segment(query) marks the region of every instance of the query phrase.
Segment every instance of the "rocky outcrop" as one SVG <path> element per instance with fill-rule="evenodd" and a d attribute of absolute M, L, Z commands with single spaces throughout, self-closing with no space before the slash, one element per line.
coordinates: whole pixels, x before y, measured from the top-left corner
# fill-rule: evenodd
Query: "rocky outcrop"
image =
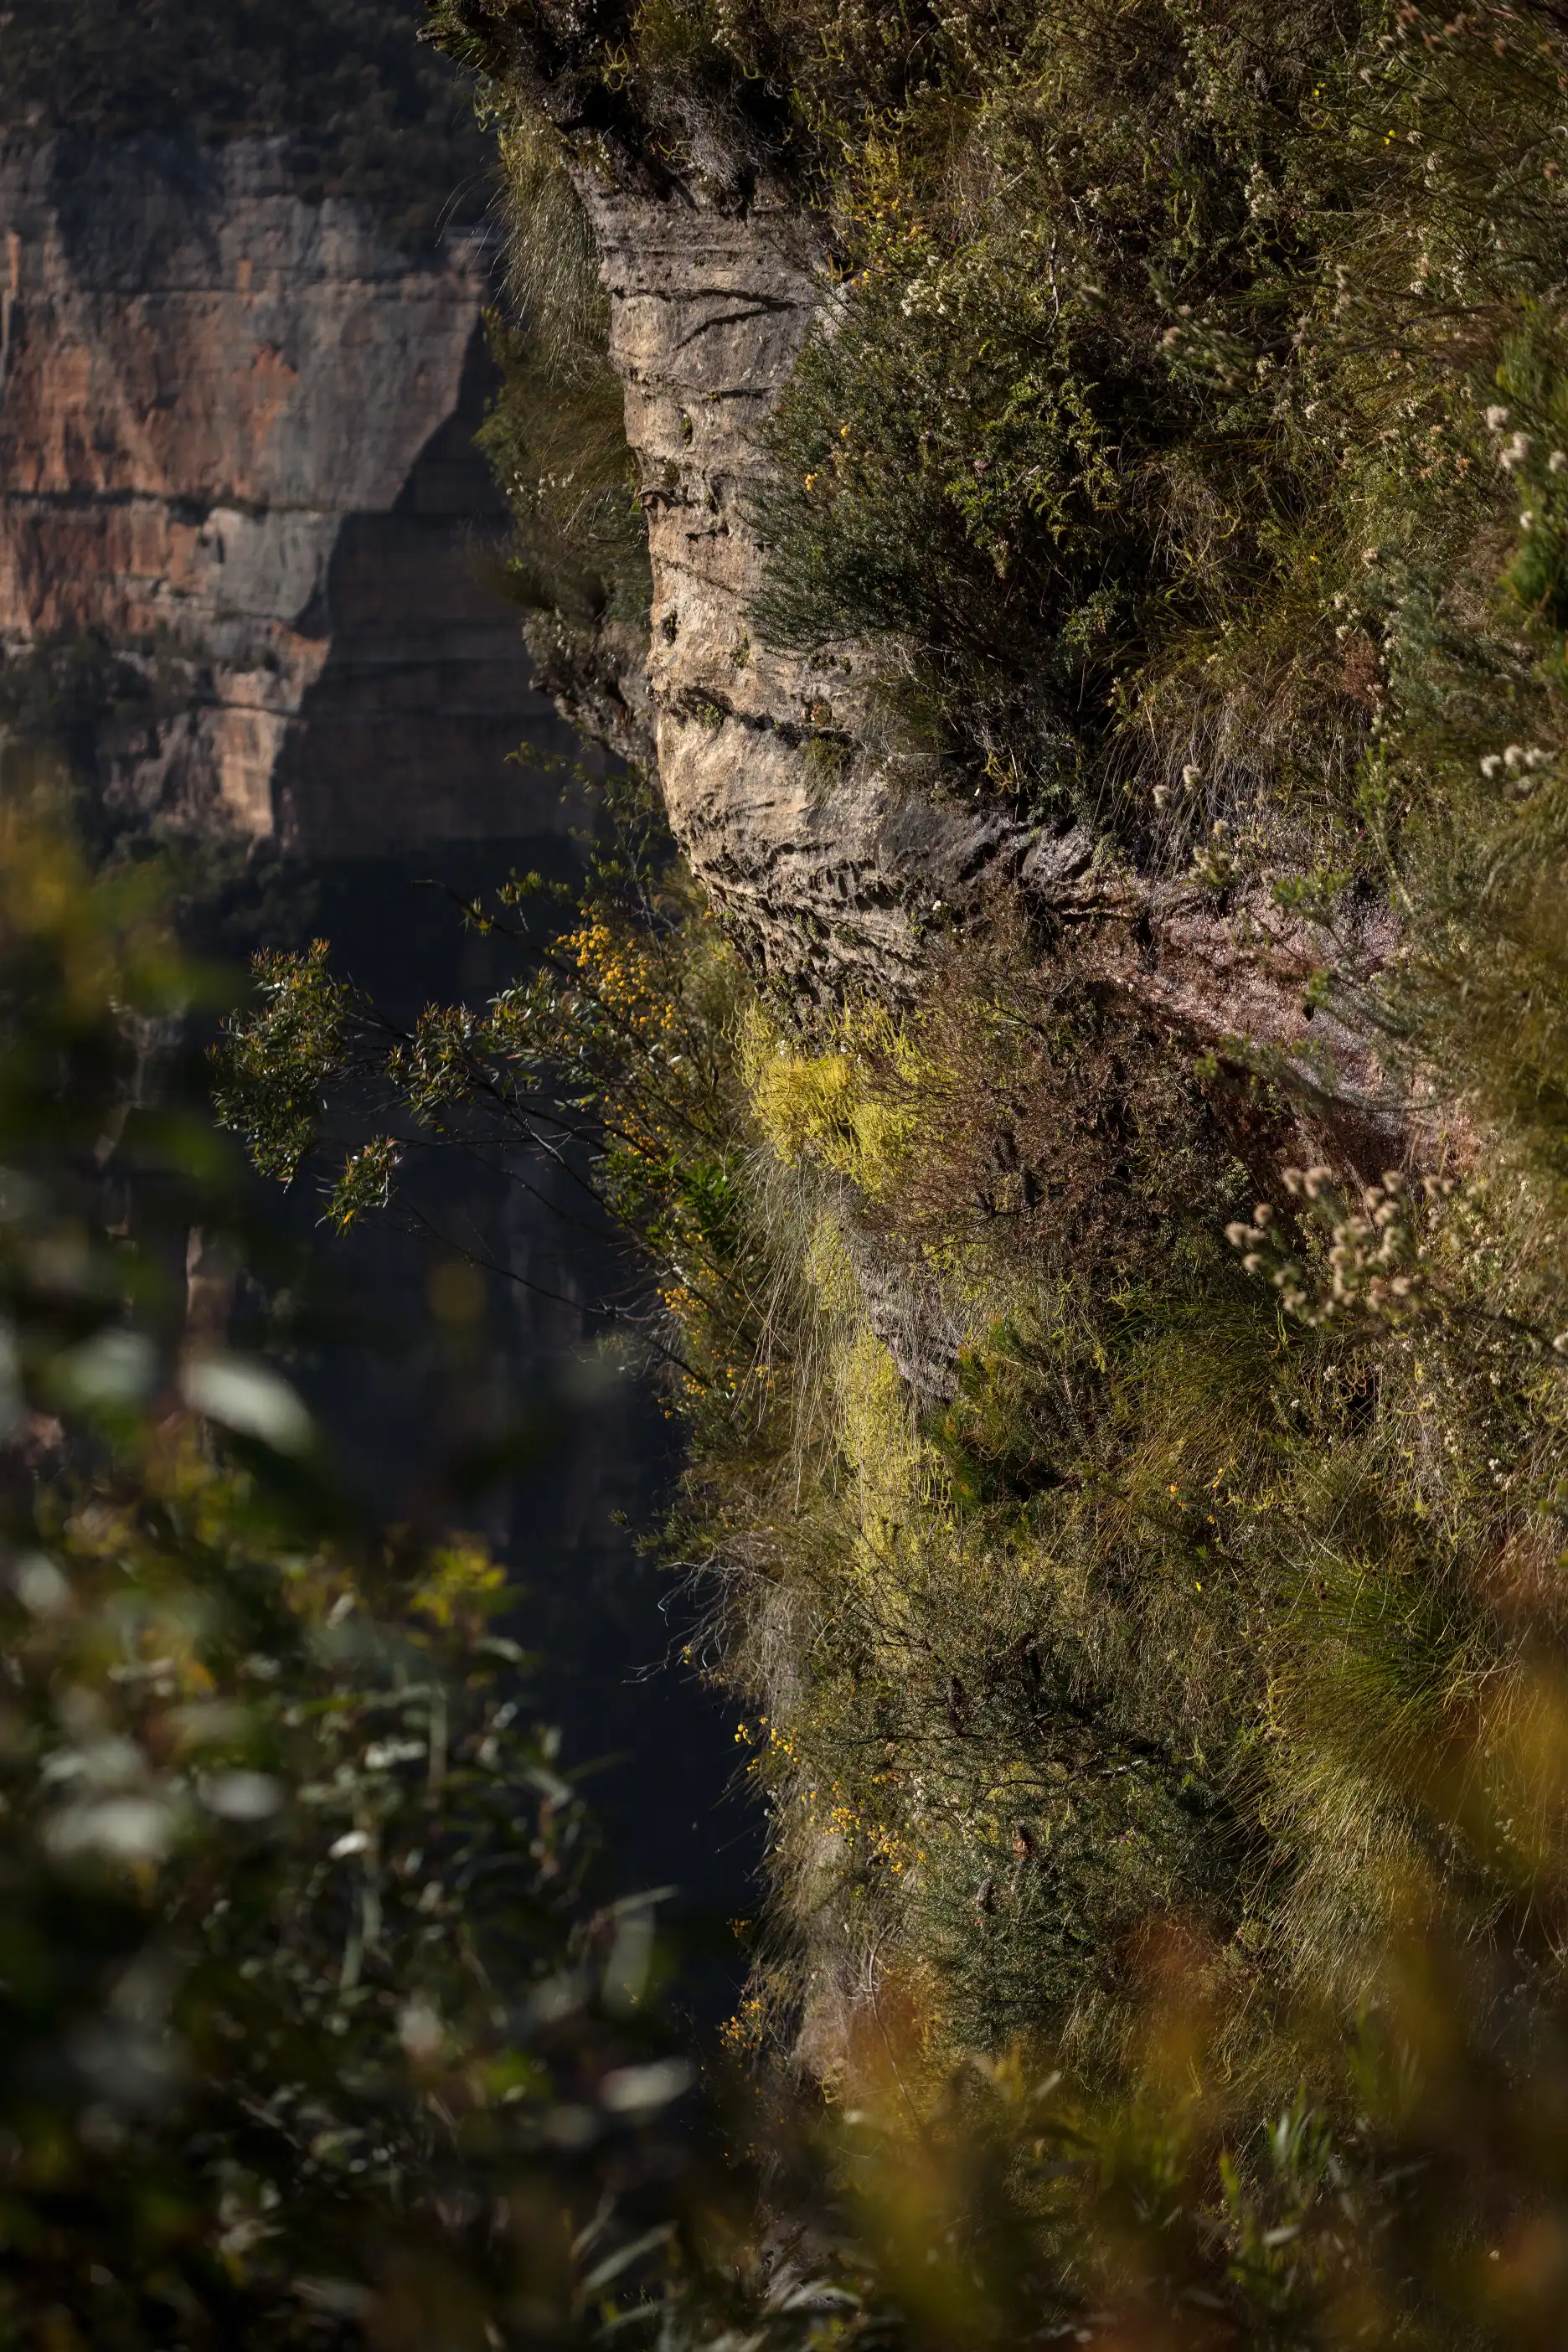
<path fill-rule="evenodd" d="M 1262 1048 L 1294 1082 L 1306 1149 L 1324 1148 L 1379 1168 L 1401 1141 L 1375 1049 L 1342 1022 L 1310 1008 L 1307 987 L 1330 953 L 1321 932 L 1278 908 L 1267 881 L 1237 879 L 1227 889 L 1176 871 L 1136 872 L 1080 827 L 1057 835 L 1022 823 L 994 801 L 970 807 L 900 783 L 894 763 L 878 760 L 865 654 L 850 646 L 809 661 L 758 646 L 748 617 L 763 560 L 748 509 L 763 464 L 758 436 L 805 335 L 833 299 L 816 241 L 801 215 L 759 203 L 744 213 L 711 209 L 686 192 L 626 193 L 584 172 L 578 182 L 595 226 L 612 307 L 611 352 L 625 380 L 627 436 L 639 465 L 655 583 L 648 669 L 662 784 L 675 834 L 715 904 L 759 968 L 811 993 L 863 981 L 898 992 L 918 978 L 929 933 L 984 916 L 1001 896 L 1021 910 L 1054 964 L 1110 992 L 1190 1051 L 1247 1061 Z M 1332 945 L 1340 966 L 1373 973 L 1393 950 L 1388 921 L 1352 914 Z"/>
<path fill-rule="evenodd" d="M 611 299 L 611 355 L 625 379 L 627 436 L 638 464 L 655 583 L 648 668 L 661 782 L 675 834 L 716 904 L 771 973 L 837 979 L 856 969 L 884 981 L 916 970 L 921 902 L 939 891 L 948 830 L 932 811 L 906 803 L 875 772 L 836 782 L 831 766 L 860 716 L 864 691 L 851 650 L 824 664 L 803 661 L 756 644 L 748 616 L 762 562 L 747 504 L 763 469 L 759 433 L 826 294 L 818 250 L 805 222 L 784 207 L 731 215 L 691 203 L 614 193 L 587 177 L 583 183 Z"/>
<path fill-rule="evenodd" d="M 111 757 L 110 793 L 130 809 L 226 823 L 312 852 L 383 847 L 444 835 L 547 832 L 572 819 L 556 785 L 506 761 L 525 736 L 563 753 L 572 742 L 549 701 L 534 690 L 512 612 L 479 587 L 464 533 L 495 498 L 471 441 L 487 393 L 479 320 L 493 259 L 485 236 L 464 231 L 418 258 L 388 246 L 366 214 L 345 202 L 306 203 L 294 188 L 283 141 L 246 141 L 211 151 L 148 140 L 106 148 L 59 141 L 0 157 L 0 647 L 13 656 L 44 640 L 93 630 L 133 656 L 155 682 L 154 719 Z"/>
<path fill-rule="evenodd" d="M 505 756 L 526 737 L 563 753 L 573 740 L 530 677 L 512 614 L 478 587 L 463 530 L 494 498 L 470 441 L 486 394 L 478 326 L 493 260 L 483 236 L 463 233 L 417 261 L 390 247 L 355 206 L 300 197 L 280 141 L 203 152 L 147 141 L 100 150 L 58 142 L 0 158 L 0 646 L 96 628 L 156 677 L 155 717 L 113 756 L 112 792 L 133 809 L 211 816 L 315 852 L 452 835 L 548 831 L 582 814 Z M 750 517 L 763 426 L 805 335 L 833 298 L 812 224 L 783 202 L 721 207 L 675 185 L 614 185 L 584 165 L 576 175 L 595 229 L 647 518 L 655 587 L 649 646 L 613 646 L 604 733 L 652 740 L 674 830 L 715 903 L 759 969 L 809 993 L 864 982 L 898 992 L 918 981 L 931 933 L 983 915 L 999 895 L 1024 910 L 1056 962 L 1107 990 L 1194 1052 L 1269 1048 L 1360 1160 L 1383 1160 L 1392 1141 L 1374 1053 L 1305 997 L 1325 945 L 1256 882 L 1222 891 L 1169 869 L 1138 873 L 1083 833 L 1040 834 L 993 800 L 963 804 L 910 785 L 877 745 L 866 654 L 849 646 L 808 661 L 757 644 L 749 617 L 763 557 Z M 1351 948 L 1368 972 L 1389 952 L 1387 928 L 1366 920 Z"/>

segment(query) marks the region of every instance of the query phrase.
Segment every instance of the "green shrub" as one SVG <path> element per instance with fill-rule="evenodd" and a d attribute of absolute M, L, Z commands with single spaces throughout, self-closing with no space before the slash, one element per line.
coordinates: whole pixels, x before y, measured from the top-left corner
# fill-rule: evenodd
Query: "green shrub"
<path fill-rule="evenodd" d="M 919 248 L 885 264 L 854 289 L 847 317 L 808 346 L 769 438 L 779 479 L 758 506 L 771 565 L 753 616 L 764 640 L 803 651 L 863 637 L 901 648 L 922 700 L 933 700 L 948 723 L 936 747 L 1001 780 L 1026 760 L 1037 798 L 1073 798 L 1077 746 L 1068 721 L 1095 664 L 1109 673 L 1132 616 L 1119 611 L 1117 583 L 1140 571 L 1149 550 L 1117 545 L 1110 448 L 1122 436 L 1117 389 L 1080 375 L 1046 287 L 1028 265 L 943 267 Z M 921 349 L 908 321 L 928 304 L 934 322 Z M 952 713 L 963 711 L 963 740 L 954 739 Z"/>

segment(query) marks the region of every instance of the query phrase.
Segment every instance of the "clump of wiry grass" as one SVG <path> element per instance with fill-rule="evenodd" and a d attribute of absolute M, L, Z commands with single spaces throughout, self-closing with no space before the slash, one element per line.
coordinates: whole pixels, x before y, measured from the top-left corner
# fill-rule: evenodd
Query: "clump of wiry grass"
<path fill-rule="evenodd" d="M 1179 1917 L 1205 1938 L 1226 2066 L 1278 2093 L 1304 2062 L 1288 2023 L 1301 2003 L 1349 2021 L 1376 1992 L 1415 1888 L 1459 1931 L 1500 1935 L 1513 1898 L 1498 1864 L 1496 1808 L 1454 1824 L 1458 1783 L 1489 1772 L 1475 1726 L 1526 1712 L 1559 1616 L 1537 1567 L 1561 1541 L 1563 1391 L 1537 1283 L 1542 1195 L 1508 1179 L 1438 1193 L 1413 1217 L 1425 1285 L 1408 1314 L 1336 1326 L 1289 1317 L 1225 1239 L 1220 1220 L 1247 1181 L 1179 1070 L 1089 1148 L 1100 1209 L 1092 1220 L 999 1214 L 985 1191 L 1015 1090 L 1056 1137 L 1101 1065 L 1037 981 L 1032 1030 L 1026 971 L 997 954 L 964 999 L 951 974 L 895 1038 L 886 1013 L 853 1013 L 795 1040 L 749 1013 L 742 1063 L 774 1171 L 750 1197 L 810 1286 L 803 1320 L 773 1328 L 765 1376 L 790 1402 L 763 1480 L 731 1461 L 717 1555 L 742 1567 L 726 1589 L 725 1640 L 759 1778 L 773 1802 L 773 1874 L 784 1928 L 764 1970 L 762 2008 L 819 2063 L 849 2049 L 876 1985 L 917 1986 L 928 2063 L 1047 2036 L 1093 2078 L 1126 2063 L 1142 2002 L 1129 1958 L 1155 1919 Z M 923 1406 L 897 1365 L 853 1261 L 857 1232 L 903 1245 L 945 1295 L 960 1344 L 946 1402 Z M 1309 1223 L 1291 1244 L 1330 1272 Z M 1021 1035 L 1053 1048 L 1019 1076 Z M 1501 1558 L 1512 1561 L 1506 1594 L 1488 1588 Z"/>
<path fill-rule="evenodd" d="M 599 282 L 592 234 L 558 139 L 527 107 L 509 107 L 497 123 L 502 206 L 508 232 L 508 306 L 489 318 L 491 349 L 501 368 L 502 386 L 479 436 L 510 511 L 511 531 L 496 574 L 496 585 L 526 611 L 525 634 L 543 683 L 588 720 L 618 700 L 619 677 L 636 668 L 643 655 L 651 590 L 646 529 L 625 434 L 623 391 L 608 354 L 608 301 Z"/>

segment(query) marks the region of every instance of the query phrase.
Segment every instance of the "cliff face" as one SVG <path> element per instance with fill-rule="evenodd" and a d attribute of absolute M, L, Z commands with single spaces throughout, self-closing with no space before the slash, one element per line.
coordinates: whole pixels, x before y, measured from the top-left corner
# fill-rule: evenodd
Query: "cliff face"
<path fill-rule="evenodd" d="M 289 177 L 283 142 L 247 140 L 211 151 L 146 141 L 99 149 L 61 142 L 0 158 L 0 643 L 8 652 L 85 628 L 137 649 L 162 713 L 112 759 L 111 792 L 133 809 L 212 815 L 311 852 L 393 845 L 442 835 L 543 832 L 580 814 L 504 757 L 524 738 L 564 752 L 572 740 L 530 677 L 512 615 L 477 588 L 463 533 L 494 499 L 470 440 L 486 396 L 478 325 L 492 257 L 481 236 L 453 236 L 421 264 L 388 246 L 353 205 L 303 202 Z M 962 803 L 907 789 L 881 757 L 866 652 L 850 645 L 808 661 L 757 646 L 748 619 L 763 557 L 748 516 L 764 420 L 830 290 L 813 226 L 783 205 L 722 209 L 680 190 L 617 190 L 584 167 L 577 178 L 597 235 L 655 576 L 651 646 L 631 698 L 651 719 L 673 828 L 714 901 L 758 966 L 812 993 L 862 980 L 901 992 L 919 977 L 931 934 L 1005 901 L 1024 916 L 1059 969 L 1106 991 L 1194 1052 L 1265 1045 L 1299 1072 L 1306 1102 L 1331 1063 L 1338 1147 L 1379 1165 L 1390 1143 L 1374 1055 L 1304 1000 L 1323 942 L 1256 880 L 1222 892 L 1169 871 L 1137 872 L 1080 831 L 1044 835 L 995 799 Z M 1352 950 L 1368 972 L 1390 951 L 1386 928 L 1368 923 Z"/>
<path fill-rule="evenodd" d="M 477 586 L 464 533 L 494 499 L 470 439 L 487 393 L 479 318 L 492 264 L 485 238 L 463 232 L 419 262 L 388 246 L 356 205 L 303 201 L 289 181 L 283 141 L 244 141 L 207 151 L 150 140 L 105 148 L 64 141 L 0 156 L 0 641 L 13 656 L 45 639 L 91 629 L 135 653 L 155 681 L 159 717 L 112 759 L 111 793 L 132 809 L 211 818 L 311 851 L 386 847 L 430 836 L 550 831 L 566 821 L 557 789 L 504 763 L 524 736 L 566 750 L 562 722 L 532 688 L 513 614 Z"/>
<path fill-rule="evenodd" d="M 931 934 L 1010 904 L 1060 971 L 1107 992 L 1189 1051 L 1232 1055 L 1264 1047 L 1296 1078 L 1302 1146 L 1376 1169 L 1399 1141 L 1375 1050 L 1342 1023 L 1308 1008 L 1307 985 L 1328 956 L 1322 934 L 1277 906 L 1266 877 L 1222 889 L 1170 870 L 1138 872 L 1079 826 L 1054 835 L 1022 823 L 995 800 L 972 806 L 904 789 L 873 749 L 878 733 L 865 649 L 849 645 L 810 661 L 756 646 L 747 617 L 763 559 L 747 509 L 763 464 L 757 436 L 806 334 L 834 299 L 818 247 L 802 216 L 760 204 L 744 214 L 710 209 L 682 190 L 668 195 L 611 191 L 586 171 L 578 183 L 595 226 L 612 308 L 612 354 L 625 380 L 627 436 L 639 465 L 655 582 L 649 667 L 661 782 L 677 836 L 712 898 L 759 967 L 810 992 L 865 980 L 899 992 L 917 977 Z M 1351 917 L 1334 949 L 1342 965 L 1372 975 L 1394 949 L 1392 924 L 1384 915 Z"/>
<path fill-rule="evenodd" d="M 861 713 L 864 698 L 852 650 L 826 665 L 805 662 L 755 645 L 748 618 L 762 559 L 746 508 L 762 469 L 758 436 L 826 292 L 813 236 L 798 215 L 760 206 L 743 216 L 666 200 L 610 193 L 587 177 L 583 184 L 611 300 L 611 354 L 626 383 L 627 436 L 638 465 L 655 583 L 648 667 L 662 787 L 676 834 L 712 898 L 769 971 L 831 979 L 857 968 L 883 980 L 913 974 L 921 898 L 931 895 L 948 830 L 933 811 L 901 808 L 875 773 L 833 782 L 813 746 L 836 745 Z"/>

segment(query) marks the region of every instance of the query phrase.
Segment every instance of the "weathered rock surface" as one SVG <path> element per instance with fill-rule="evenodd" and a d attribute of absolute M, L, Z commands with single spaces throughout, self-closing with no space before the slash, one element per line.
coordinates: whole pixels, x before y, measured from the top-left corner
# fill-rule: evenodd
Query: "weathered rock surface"
<path fill-rule="evenodd" d="M 761 969 L 812 991 L 867 980 L 899 992 L 918 978 L 931 927 L 965 922 L 1005 898 L 1028 918 L 1055 963 L 1110 992 L 1194 1052 L 1267 1048 L 1299 1079 L 1304 1140 L 1380 1167 L 1400 1138 L 1374 1049 L 1342 1024 L 1307 1009 L 1306 988 L 1328 954 L 1314 927 L 1279 910 L 1261 880 L 1218 891 L 1200 882 L 1108 861 L 1086 831 L 1043 835 L 991 802 L 971 809 L 904 786 L 874 755 L 842 756 L 845 739 L 867 739 L 866 659 L 854 646 L 810 662 L 755 645 L 748 615 L 763 560 L 747 509 L 763 465 L 758 436 L 807 332 L 832 297 L 817 248 L 801 215 L 759 205 L 744 215 L 708 209 L 683 191 L 662 196 L 614 192 L 586 173 L 579 182 L 595 228 L 612 307 L 612 354 L 625 380 L 627 435 L 639 464 L 655 581 L 649 669 L 661 782 L 676 835 L 714 902 Z M 1392 926 L 1368 916 L 1336 951 L 1371 973 L 1392 950 Z"/>
<path fill-rule="evenodd" d="M 854 659 L 814 665 L 756 645 L 748 618 L 762 561 L 746 507 L 763 470 L 758 436 L 826 290 L 815 242 L 798 214 L 758 208 L 741 217 L 688 204 L 608 192 L 589 178 L 584 184 L 612 305 L 611 353 L 626 383 L 627 437 L 639 463 L 655 583 L 648 668 L 661 782 L 676 835 L 714 900 L 767 970 L 780 974 L 911 976 L 918 962 L 917 904 L 944 845 L 933 813 L 902 805 L 880 781 L 859 774 L 848 789 L 821 781 L 832 760 L 813 760 L 813 745 L 837 747 L 859 709 Z"/>
<path fill-rule="evenodd" d="M 305 203 L 289 183 L 284 142 L 249 141 L 210 151 L 143 140 L 108 149 L 63 141 L 0 156 L 0 647 L 12 656 L 45 638 L 97 629 L 156 674 L 161 716 L 114 761 L 113 792 L 129 807 L 220 819 L 312 852 L 391 847 L 418 839 L 549 831 L 575 817 L 555 785 L 506 762 L 525 735 L 564 752 L 571 739 L 531 680 L 513 614 L 479 587 L 464 539 L 468 521 L 495 509 L 486 468 L 470 446 L 487 390 L 479 323 L 493 259 L 485 237 L 465 231 L 418 259 L 390 247 L 354 205 Z"/>

